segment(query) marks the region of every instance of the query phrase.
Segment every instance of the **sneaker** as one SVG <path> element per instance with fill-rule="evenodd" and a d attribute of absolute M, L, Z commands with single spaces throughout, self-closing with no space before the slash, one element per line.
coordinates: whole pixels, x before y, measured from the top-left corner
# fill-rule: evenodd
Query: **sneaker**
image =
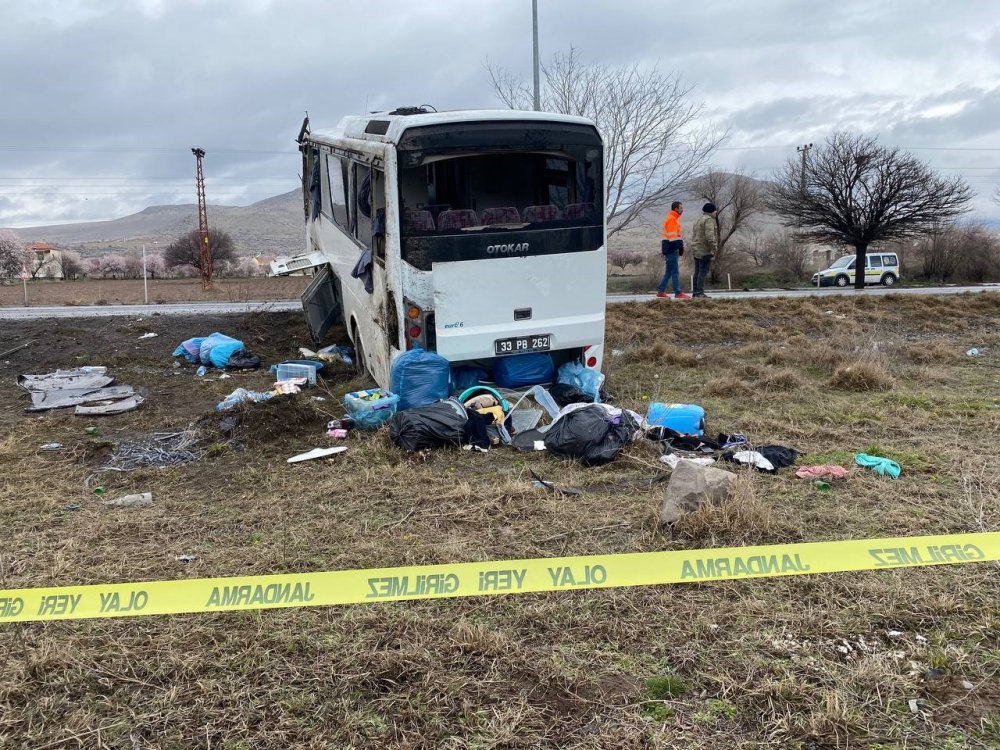
<path fill-rule="evenodd" d="M 667 298 L 670 296 L 665 292 L 658 291 L 656 294 L 657 299 L 658 298 Z"/>
<path fill-rule="evenodd" d="M 675 299 L 688 299 L 691 297 L 690 296 L 682 292 L 680 292 L 674 295 Z"/>
<path fill-rule="evenodd" d="M 708 298 L 708 295 L 704 293 L 701 293 L 693 295 L 696 298 Z"/>

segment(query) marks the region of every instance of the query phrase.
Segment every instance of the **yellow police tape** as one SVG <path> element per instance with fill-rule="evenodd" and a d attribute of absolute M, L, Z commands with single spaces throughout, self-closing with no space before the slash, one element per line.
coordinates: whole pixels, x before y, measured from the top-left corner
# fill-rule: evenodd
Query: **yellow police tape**
<path fill-rule="evenodd" d="M 1000 560 L 1000 532 L 771 545 L 763 546 L 466 563 L 310 573 L 7 590 L 0 590 L 0 622 L 38 621 L 334 605 L 386 601 L 637 586 L 954 564 Z"/>

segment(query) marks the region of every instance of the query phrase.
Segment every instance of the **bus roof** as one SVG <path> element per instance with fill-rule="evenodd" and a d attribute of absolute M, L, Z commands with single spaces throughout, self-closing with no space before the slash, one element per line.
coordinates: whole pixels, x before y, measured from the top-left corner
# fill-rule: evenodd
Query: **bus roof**
<path fill-rule="evenodd" d="M 587 125 L 597 128 L 592 121 L 583 117 L 544 112 L 509 110 L 456 110 L 450 111 L 403 115 L 379 113 L 368 116 L 345 116 L 335 128 L 312 131 L 310 139 L 321 142 L 349 138 L 355 138 L 393 144 L 398 144 L 404 132 L 410 128 L 432 125 L 458 124 L 474 122 L 533 121 L 541 123 Z"/>

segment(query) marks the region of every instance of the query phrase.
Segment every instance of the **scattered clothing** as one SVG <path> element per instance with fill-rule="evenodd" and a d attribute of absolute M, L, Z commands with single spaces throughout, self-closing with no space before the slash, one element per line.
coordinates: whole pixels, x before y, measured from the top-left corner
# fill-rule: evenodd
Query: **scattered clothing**
<path fill-rule="evenodd" d="M 746 450 L 745 451 L 731 452 L 725 453 L 722 457 L 723 460 L 743 464 L 768 473 L 776 474 L 777 470 L 773 464 L 763 455 L 759 452 Z"/>
<path fill-rule="evenodd" d="M 701 435 L 690 435 L 679 432 L 667 426 L 653 426 L 646 431 L 646 437 L 651 440 L 662 442 L 668 447 L 677 450 L 710 453 L 721 450 L 721 446 L 716 441 Z"/>
<path fill-rule="evenodd" d="M 361 254 L 355 266 L 351 272 L 352 278 L 361 280 L 367 293 L 372 294 L 374 289 L 372 270 L 372 252 L 370 248 L 366 247 Z"/>
<path fill-rule="evenodd" d="M 849 473 L 848 470 L 842 467 L 833 465 L 819 465 L 813 466 L 800 467 L 795 473 L 796 477 L 804 479 L 822 479 L 826 478 L 835 479 L 839 479 L 847 477 Z"/>
<path fill-rule="evenodd" d="M 731 434 L 719 433 L 716 441 L 720 446 L 720 450 L 729 450 L 735 448 L 740 448 L 749 445 L 748 439 L 744 434 L 735 433 Z"/>
<path fill-rule="evenodd" d="M 794 464 L 801 452 L 794 449 L 778 445 L 764 445 L 762 446 L 755 446 L 755 450 L 766 458 L 776 468 L 780 468 L 790 466 Z"/>
<path fill-rule="evenodd" d="M 679 462 L 683 460 L 690 461 L 701 466 L 707 466 L 715 463 L 715 459 L 706 457 L 685 458 L 674 453 L 669 453 L 660 457 L 659 461 L 667 465 L 672 469 L 676 468 Z"/>
<path fill-rule="evenodd" d="M 881 476 L 888 476 L 895 480 L 901 475 L 901 468 L 898 463 L 887 458 L 860 453 L 855 455 L 855 461 L 857 465 L 871 469 Z"/>

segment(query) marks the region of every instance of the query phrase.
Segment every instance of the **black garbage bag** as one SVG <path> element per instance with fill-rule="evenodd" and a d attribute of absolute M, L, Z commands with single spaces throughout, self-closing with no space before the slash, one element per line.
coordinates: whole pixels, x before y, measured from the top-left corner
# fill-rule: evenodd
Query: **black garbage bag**
<path fill-rule="evenodd" d="M 389 430 L 390 438 L 395 445 L 408 452 L 448 445 L 461 446 L 468 418 L 465 407 L 454 397 L 431 404 L 397 412 L 389 419 Z"/>
<path fill-rule="evenodd" d="M 620 416 L 613 416 L 599 404 L 579 408 L 559 418 L 545 434 L 544 443 L 549 452 L 559 458 L 575 459 L 588 466 L 599 466 L 613 461 L 630 441 L 639 427 L 634 418 L 626 411 L 622 410 Z"/>
<path fill-rule="evenodd" d="M 232 354 L 228 360 L 226 366 L 227 368 L 239 370 L 252 369 L 260 368 L 261 362 L 260 358 L 248 350 L 244 349 L 239 349 Z"/>
<path fill-rule="evenodd" d="M 593 396 L 570 384 L 564 383 L 557 383 L 549 388 L 549 392 L 553 399 L 560 407 L 564 407 L 574 403 L 594 403 Z"/>

